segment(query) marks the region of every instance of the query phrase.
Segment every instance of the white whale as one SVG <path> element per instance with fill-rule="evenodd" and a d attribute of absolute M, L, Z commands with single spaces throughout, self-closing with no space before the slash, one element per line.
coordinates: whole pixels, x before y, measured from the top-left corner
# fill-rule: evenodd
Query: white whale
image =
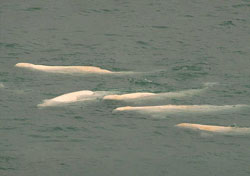
<path fill-rule="evenodd" d="M 87 90 L 83 90 L 81 91 L 73 92 L 61 95 L 54 98 L 50 99 L 43 100 L 43 103 L 36 105 L 39 107 L 57 106 L 71 103 L 83 101 L 94 100 L 100 98 L 101 98 L 109 92 L 101 91 L 97 91 L 95 92 Z"/>
<path fill-rule="evenodd" d="M 160 112 L 167 113 L 186 112 L 195 112 L 200 113 L 213 112 L 227 110 L 234 109 L 238 109 L 244 107 L 248 107 L 248 105 L 243 105 L 239 104 L 237 105 L 224 105 L 220 106 L 212 105 L 170 105 L 152 106 L 141 106 L 133 107 L 129 106 L 123 107 L 119 107 L 114 110 L 115 112 L 118 111 L 128 111 L 145 112 L 156 112 L 162 113 Z"/>
<path fill-rule="evenodd" d="M 37 65 L 29 63 L 18 63 L 14 66 L 19 67 L 25 68 L 27 69 L 40 71 L 52 73 L 79 73 L 92 74 L 90 73 L 99 74 L 109 74 L 126 73 L 133 73 L 131 72 L 113 72 L 108 70 L 102 69 L 98 67 L 90 66 L 55 66 Z"/>
<path fill-rule="evenodd" d="M 128 100 L 142 98 L 155 96 L 158 94 L 146 92 L 138 92 L 140 93 L 135 93 L 125 94 L 119 95 L 117 94 L 104 96 L 103 99 L 106 100 Z"/>
<path fill-rule="evenodd" d="M 199 124 L 185 123 L 181 123 L 176 125 L 177 127 L 189 129 L 194 130 L 198 130 L 208 132 L 218 133 L 223 134 L 250 134 L 250 128 L 231 127 L 221 126 L 205 125 Z"/>
<path fill-rule="evenodd" d="M 208 88 L 205 88 L 201 89 L 193 89 L 181 91 L 175 92 L 156 93 L 145 92 L 141 92 L 118 95 L 118 94 L 104 96 L 103 99 L 106 100 L 121 100 L 126 101 L 133 100 L 137 100 L 151 98 L 176 98 L 181 97 L 192 96 L 206 90 Z"/>
<path fill-rule="evenodd" d="M 208 83 L 204 83 L 204 87 L 200 89 L 192 89 L 180 91 L 172 92 L 155 93 L 147 92 L 140 92 L 124 94 L 118 94 L 108 95 L 103 97 L 104 100 L 112 100 L 127 101 L 142 100 L 151 99 L 158 98 L 156 99 L 169 98 L 178 98 L 192 96 L 201 93 L 205 91 L 209 88 L 217 84 L 218 83 L 210 82 L 206 82 Z"/>

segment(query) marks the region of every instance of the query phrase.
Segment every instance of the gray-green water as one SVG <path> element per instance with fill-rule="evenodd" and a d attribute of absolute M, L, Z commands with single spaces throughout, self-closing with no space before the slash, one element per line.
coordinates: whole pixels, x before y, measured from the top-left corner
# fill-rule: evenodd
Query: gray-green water
<path fill-rule="evenodd" d="M 111 113 L 114 108 L 130 105 L 197 104 L 225 105 L 236 104 L 250 104 L 250 0 L 233 1 L 195 0 L 188 1 L 160 0 L 42 0 L 1 0 L 0 7 L 0 176 L 44 176 L 69 175 L 76 176 L 119 175 L 178 176 L 235 175 L 246 176 L 250 175 L 250 136 L 236 136 L 216 135 L 208 137 L 189 131 L 176 128 L 176 124 L 185 122 L 228 126 L 234 124 L 244 127 L 250 127 L 250 113 L 248 109 L 231 112 L 222 112 L 199 114 L 173 114 L 160 119 L 136 113 Z M 146 101 L 139 104 L 109 101 L 98 101 L 67 106 L 40 109 L 35 106 L 45 100 L 65 93 L 82 90 L 136 92 L 140 91 L 157 92 L 176 91 L 202 87 L 204 82 L 219 82 L 214 86 L 205 92 L 192 97 L 171 99 L 151 102 Z M 150 72 L 135 75 L 115 76 L 94 75 L 76 76 L 35 72 L 13 67 L 17 62 L 26 62 L 49 65 L 92 65 L 115 71 Z"/>

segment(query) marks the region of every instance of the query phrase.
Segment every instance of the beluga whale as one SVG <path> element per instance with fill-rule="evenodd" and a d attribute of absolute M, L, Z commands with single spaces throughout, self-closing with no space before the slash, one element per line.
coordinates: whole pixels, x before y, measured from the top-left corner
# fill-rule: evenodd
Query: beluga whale
<path fill-rule="evenodd" d="M 81 102 L 86 101 L 95 100 L 104 96 L 110 92 L 104 91 L 98 91 L 82 90 L 83 91 L 78 91 L 64 94 L 51 99 L 49 99 L 43 100 L 43 103 L 36 105 L 39 107 L 60 106 L 70 104 L 77 102 Z"/>
<path fill-rule="evenodd" d="M 246 128 L 246 127 L 243 128 L 239 127 L 223 126 L 205 125 L 200 124 L 184 123 L 179 123 L 181 124 L 177 124 L 176 126 L 181 128 L 193 130 L 207 132 L 218 134 L 224 134 L 235 135 L 239 135 L 250 134 L 250 128 Z"/>
<path fill-rule="evenodd" d="M 180 91 L 172 92 L 155 93 L 149 92 L 140 92 L 124 94 L 118 94 L 108 95 L 103 97 L 104 100 L 108 100 L 125 101 L 134 101 L 138 100 L 155 99 L 172 98 L 179 98 L 183 97 L 192 96 L 196 94 L 198 94 L 206 90 L 207 88 L 206 86 L 205 88 L 199 89 L 192 89 Z"/>
<path fill-rule="evenodd" d="M 123 94 L 114 94 L 108 95 L 103 97 L 104 100 L 108 100 L 123 101 L 133 101 L 142 100 L 157 99 L 176 98 L 188 97 L 193 96 L 197 94 L 202 93 L 212 86 L 218 84 L 216 83 L 212 83 L 208 82 L 210 83 L 204 83 L 204 87 L 199 89 L 189 89 L 180 91 L 168 92 L 155 93 L 151 92 L 139 92 Z"/>
<path fill-rule="evenodd" d="M 41 65 L 37 65 L 29 63 L 18 63 L 14 66 L 27 69 L 51 73 L 56 73 L 73 74 L 111 74 L 120 74 L 133 73 L 131 72 L 114 72 L 97 67 L 93 66 L 53 66 Z"/>
<path fill-rule="evenodd" d="M 119 107 L 114 110 L 114 112 L 121 111 L 119 112 L 126 111 L 132 111 L 142 113 L 205 113 L 222 111 L 231 110 L 236 110 L 245 107 L 250 107 L 247 105 L 242 104 L 238 104 L 236 105 L 218 105 L 220 106 L 214 105 L 170 105 L 150 106 L 131 106 Z"/>

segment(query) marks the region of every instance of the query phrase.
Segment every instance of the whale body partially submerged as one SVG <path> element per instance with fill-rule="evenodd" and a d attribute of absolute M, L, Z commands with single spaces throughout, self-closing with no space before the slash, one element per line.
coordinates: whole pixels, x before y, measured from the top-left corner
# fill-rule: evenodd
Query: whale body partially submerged
<path fill-rule="evenodd" d="M 209 87 L 204 87 L 206 88 L 198 89 L 192 89 L 180 91 L 172 92 L 155 93 L 147 92 L 141 92 L 125 94 L 116 94 L 104 96 L 103 100 L 118 100 L 123 101 L 140 100 L 151 99 L 158 98 L 156 99 L 169 98 L 177 98 L 189 96 L 193 96 L 194 95 L 202 92 L 206 90 Z"/>
<path fill-rule="evenodd" d="M 37 65 L 29 63 L 18 63 L 14 66 L 18 67 L 25 68 L 27 69 L 40 71 L 54 73 L 85 73 L 91 74 L 89 73 L 102 74 L 107 74 L 124 73 L 130 73 L 128 72 L 113 72 L 108 70 L 102 69 L 98 67 L 90 66 L 55 66 Z"/>
<path fill-rule="evenodd" d="M 182 128 L 194 130 L 198 130 L 202 131 L 215 133 L 222 134 L 250 134 L 250 128 L 231 127 L 223 126 L 204 125 L 200 124 L 185 123 L 181 123 L 176 125 L 176 126 Z"/>
<path fill-rule="evenodd" d="M 127 111 L 146 112 L 160 112 L 158 113 L 164 112 L 168 113 L 183 112 L 200 112 L 198 113 L 212 112 L 221 111 L 225 110 L 236 109 L 244 107 L 248 107 L 248 105 L 243 105 L 239 104 L 237 105 L 224 105 L 220 106 L 212 105 L 170 105 L 152 106 L 143 106 L 131 107 L 133 106 L 119 107 L 114 110 L 115 111 Z"/>
<path fill-rule="evenodd" d="M 104 100 L 129 100 L 142 98 L 155 96 L 156 95 L 155 93 L 143 92 L 140 92 L 136 93 L 124 94 L 120 95 L 116 94 L 112 95 L 108 95 L 103 97 Z"/>
<path fill-rule="evenodd" d="M 100 98 L 101 98 L 107 94 L 109 92 L 102 91 L 98 91 L 94 92 L 89 90 L 83 90 L 81 91 L 73 92 L 61 95 L 51 99 L 47 99 L 43 101 L 43 103 L 36 105 L 39 107 L 57 106 L 68 104 L 76 102 L 84 101 L 93 100 Z"/>

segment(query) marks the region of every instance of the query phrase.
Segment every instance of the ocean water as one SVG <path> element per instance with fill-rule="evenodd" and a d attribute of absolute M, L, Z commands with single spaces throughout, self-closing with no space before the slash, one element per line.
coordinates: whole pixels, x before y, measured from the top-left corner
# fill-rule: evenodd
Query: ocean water
<path fill-rule="evenodd" d="M 226 111 L 211 113 L 182 113 L 168 115 L 158 118 L 153 118 L 148 114 L 140 114 L 133 112 L 114 113 L 113 109 L 123 106 L 172 105 L 219 105 L 250 104 L 250 0 L 233 1 L 195 0 L 188 1 L 160 0 L 41 0 L 1 0 L 0 5 L 0 176 L 7 176 L 69 176 L 108 176 L 113 175 L 126 176 L 130 175 L 143 176 L 209 176 L 213 175 L 242 176 L 250 176 L 250 136 L 204 135 L 199 132 L 180 129 L 174 126 L 179 123 L 193 123 L 228 126 L 236 124 L 241 127 L 250 127 L 250 112 L 248 108 L 235 111 Z M 168 92 L 202 88 L 205 82 L 214 82 L 218 83 L 204 92 L 188 97 L 169 98 L 156 101 L 129 102 L 96 100 L 57 107 L 40 108 L 36 107 L 45 99 L 49 99 L 66 93 L 83 90 L 102 91 L 116 91 L 124 93 L 139 92 Z M 13 67 L 20 62 L 49 65 L 82 65 L 97 66 L 108 70 L 141 72 L 137 74 L 119 75 L 77 75 L 44 73 Z"/>

